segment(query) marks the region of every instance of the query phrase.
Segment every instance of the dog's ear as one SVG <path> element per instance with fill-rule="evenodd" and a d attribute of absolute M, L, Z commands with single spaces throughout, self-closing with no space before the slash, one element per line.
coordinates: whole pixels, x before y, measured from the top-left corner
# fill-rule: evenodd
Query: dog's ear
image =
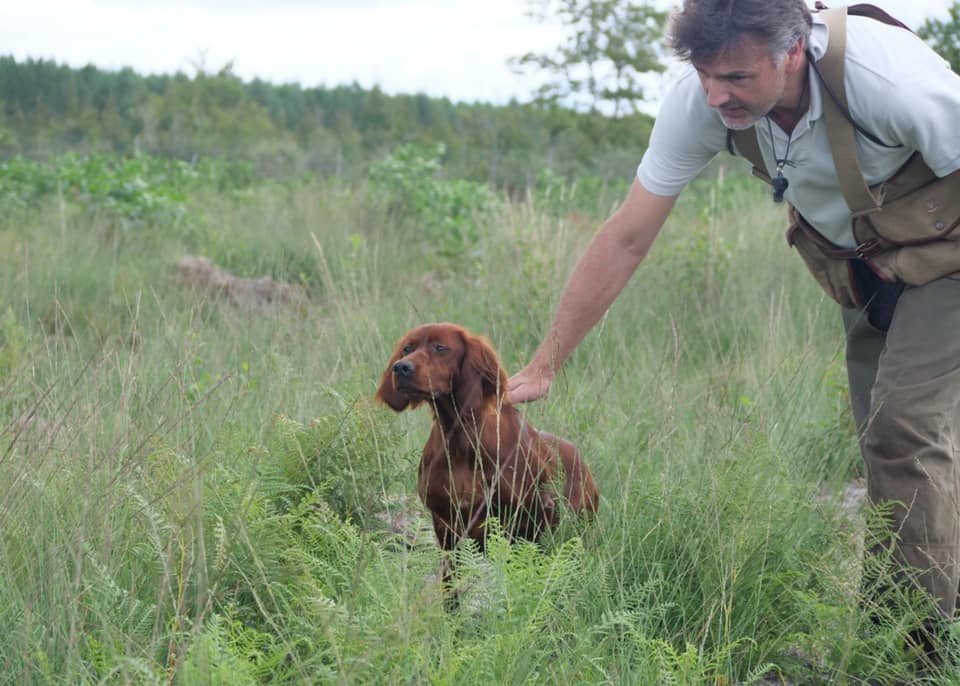
<path fill-rule="evenodd" d="M 454 395 L 458 410 L 461 414 L 481 407 L 488 398 L 501 398 L 506 394 L 507 376 L 501 365 L 497 354 L 487 338 L 463 332 L 465 349 L 454 391 Z"/>
<path fill-rule="evenodd" d="M 393 371 L 394 364 L 401 359 L 403 354 L 399 343 L 397 348 L 391 358 L 384 372 L 378 389 L 375 395 L 375 399 L 385 404 L 395 411 L 400 412 L 408 408 L 411 404 L 410 398 L 405 394 L 398 391 L 396 387 Z"/>

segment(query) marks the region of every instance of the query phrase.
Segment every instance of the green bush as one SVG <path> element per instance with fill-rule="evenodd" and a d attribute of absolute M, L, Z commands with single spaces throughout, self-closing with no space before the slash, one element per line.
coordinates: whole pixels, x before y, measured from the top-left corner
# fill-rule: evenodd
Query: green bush
<path fill-rule="evenodd" d="M 385 159 L 373 165 L 370 172 L 370 182 L 374 193 L 398 219 L 416 225 L 425 244 L 439 257 L 449 258 L 469 257 L 476 248 L 485 230 L 492 222 L 499 204 L 496 195 L 487 185 L 462 179 L 446 180 L 441 175 L 445 146 L 440 144 L 433 148 L 424 148 L 412 145 L 399 146 Z"/>
<path fill-rule="evenodd" d="M 74 203 L 91 212 L 103 212 L 126 221 L 153 221 L 176 222 L 185 219 L 188 195 L 205 187 L 222 191 L 248 187 L 253 180 L 251 166 L 239 161 L 206 159 L 193 163 L 174 159 L 140 154 L 130 157 L 66 154 L 46 162 L 30 160 L 18 156 L 0 163 L 0 204 L 22 209 L 50 196 L 58 196 L 66 202 Z"/>

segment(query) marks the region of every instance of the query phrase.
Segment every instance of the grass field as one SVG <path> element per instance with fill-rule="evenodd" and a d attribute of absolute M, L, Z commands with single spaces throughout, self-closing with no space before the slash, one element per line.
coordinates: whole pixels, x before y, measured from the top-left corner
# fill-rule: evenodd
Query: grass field
<path fill-rule="evenodd" d="M 350 188 L 311 180 L 192 189 L 169 202 L 174 211 L 139 216 L 59 190 L 0 212 L 0 629 L 0 664 L 9 683 L 625 684 L 856 683 L 853 677 L 909 675 L 897 638 L 925 608 L 917 597 L 893 598 L 899 610 L 873 626 L 859 607 L 861 524 L 837 496 L 860 469 L 847 400 L 839 315 L 783 241 L 783 212 L 756 183 L 714 173 L 698 181 L 683 198 L 652 253 L 616 304 L 572 358 L 547 399 L 522 408 L 532 423 L 578 443 L 603 492 L 600 515 L 591 523 L 569 522 L 544 546 L 510 545 L 495 536 L 486 559 L 466 549 L 460 561 L 468 595 L 458 611 L 445 611 L 435 577 L 439 556 L 414 495 L 417 461 L 430 424 L 427 411 L 396 416 L 371 400 L 395 340 L 414 324 L 447 319 L 490 337 L 511 373 L 525 363 L 544 331 L 573 262 L 623 189 L 598 189 L 589 208 L 572 206 L 573 186 L 512 200 L 465 185 L 406 203 L 377 186 Z M 310 300 L 298 306 L 253 305 L 196 292 L 177 283 L 175 263 L 186 254 L 204 255 L 238 276 L 267 276 L 305 286 Z M 883 583 L 883 563 L 867 564 L 867 583 Z"/>

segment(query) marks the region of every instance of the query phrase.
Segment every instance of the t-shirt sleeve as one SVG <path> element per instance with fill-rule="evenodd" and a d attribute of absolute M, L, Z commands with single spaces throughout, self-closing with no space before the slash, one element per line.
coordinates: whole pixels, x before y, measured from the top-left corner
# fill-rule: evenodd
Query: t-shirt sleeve
<path fill-rule="evenodd" d="M 637 170 L 637 180 L 649 191 L 657 195 L 672 196 L 679 194 L 709 163 L 717 153 L 725 149 L 726 129 L 716 112 L 706 105 L 706 98 L 693 68 L 688 68 L 664 97 L 657 115 L 649 143 Z"/>
<path fill-rule="evenodd" d="M 960 169 L 960 75 L 952 71 L 948 63 L 916 36 L 907 31 L 875 22 L 864 25 L 866 19 L 850 17 L 851 28 L 876 31 L 887 49 L 880 55 L 864 55 L 848 52 L 847 75 L 851 112 L 886 142 L 919 151 L 930 168 L 941 177 Z M 869 85 L 866 89 L 856 87 L 850 81 Z"/>
<path fill-rule="evenodd" d="M 909 147 L 919 150 L 928 166 L 939 176 L 946 176 L 960 168 L 960 76 L 948 68 L 929 71 L 910 81 L 902 95 L 892 99 L 890 111 L 891 125 L 900 139 Z"/>

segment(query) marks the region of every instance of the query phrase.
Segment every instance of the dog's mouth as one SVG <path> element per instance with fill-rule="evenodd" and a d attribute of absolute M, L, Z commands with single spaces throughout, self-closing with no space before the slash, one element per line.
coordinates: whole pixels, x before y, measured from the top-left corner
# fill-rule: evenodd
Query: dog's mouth
<path fill-rule="evenodd" d="M 410 377 L 394 374 L 394 383 L 395 389 L 412 399 L 421 400 L 427 400 L 436 398 L 448 394 L 448 392 L 436 386 L 426 385 L 420 383 Z"/>

